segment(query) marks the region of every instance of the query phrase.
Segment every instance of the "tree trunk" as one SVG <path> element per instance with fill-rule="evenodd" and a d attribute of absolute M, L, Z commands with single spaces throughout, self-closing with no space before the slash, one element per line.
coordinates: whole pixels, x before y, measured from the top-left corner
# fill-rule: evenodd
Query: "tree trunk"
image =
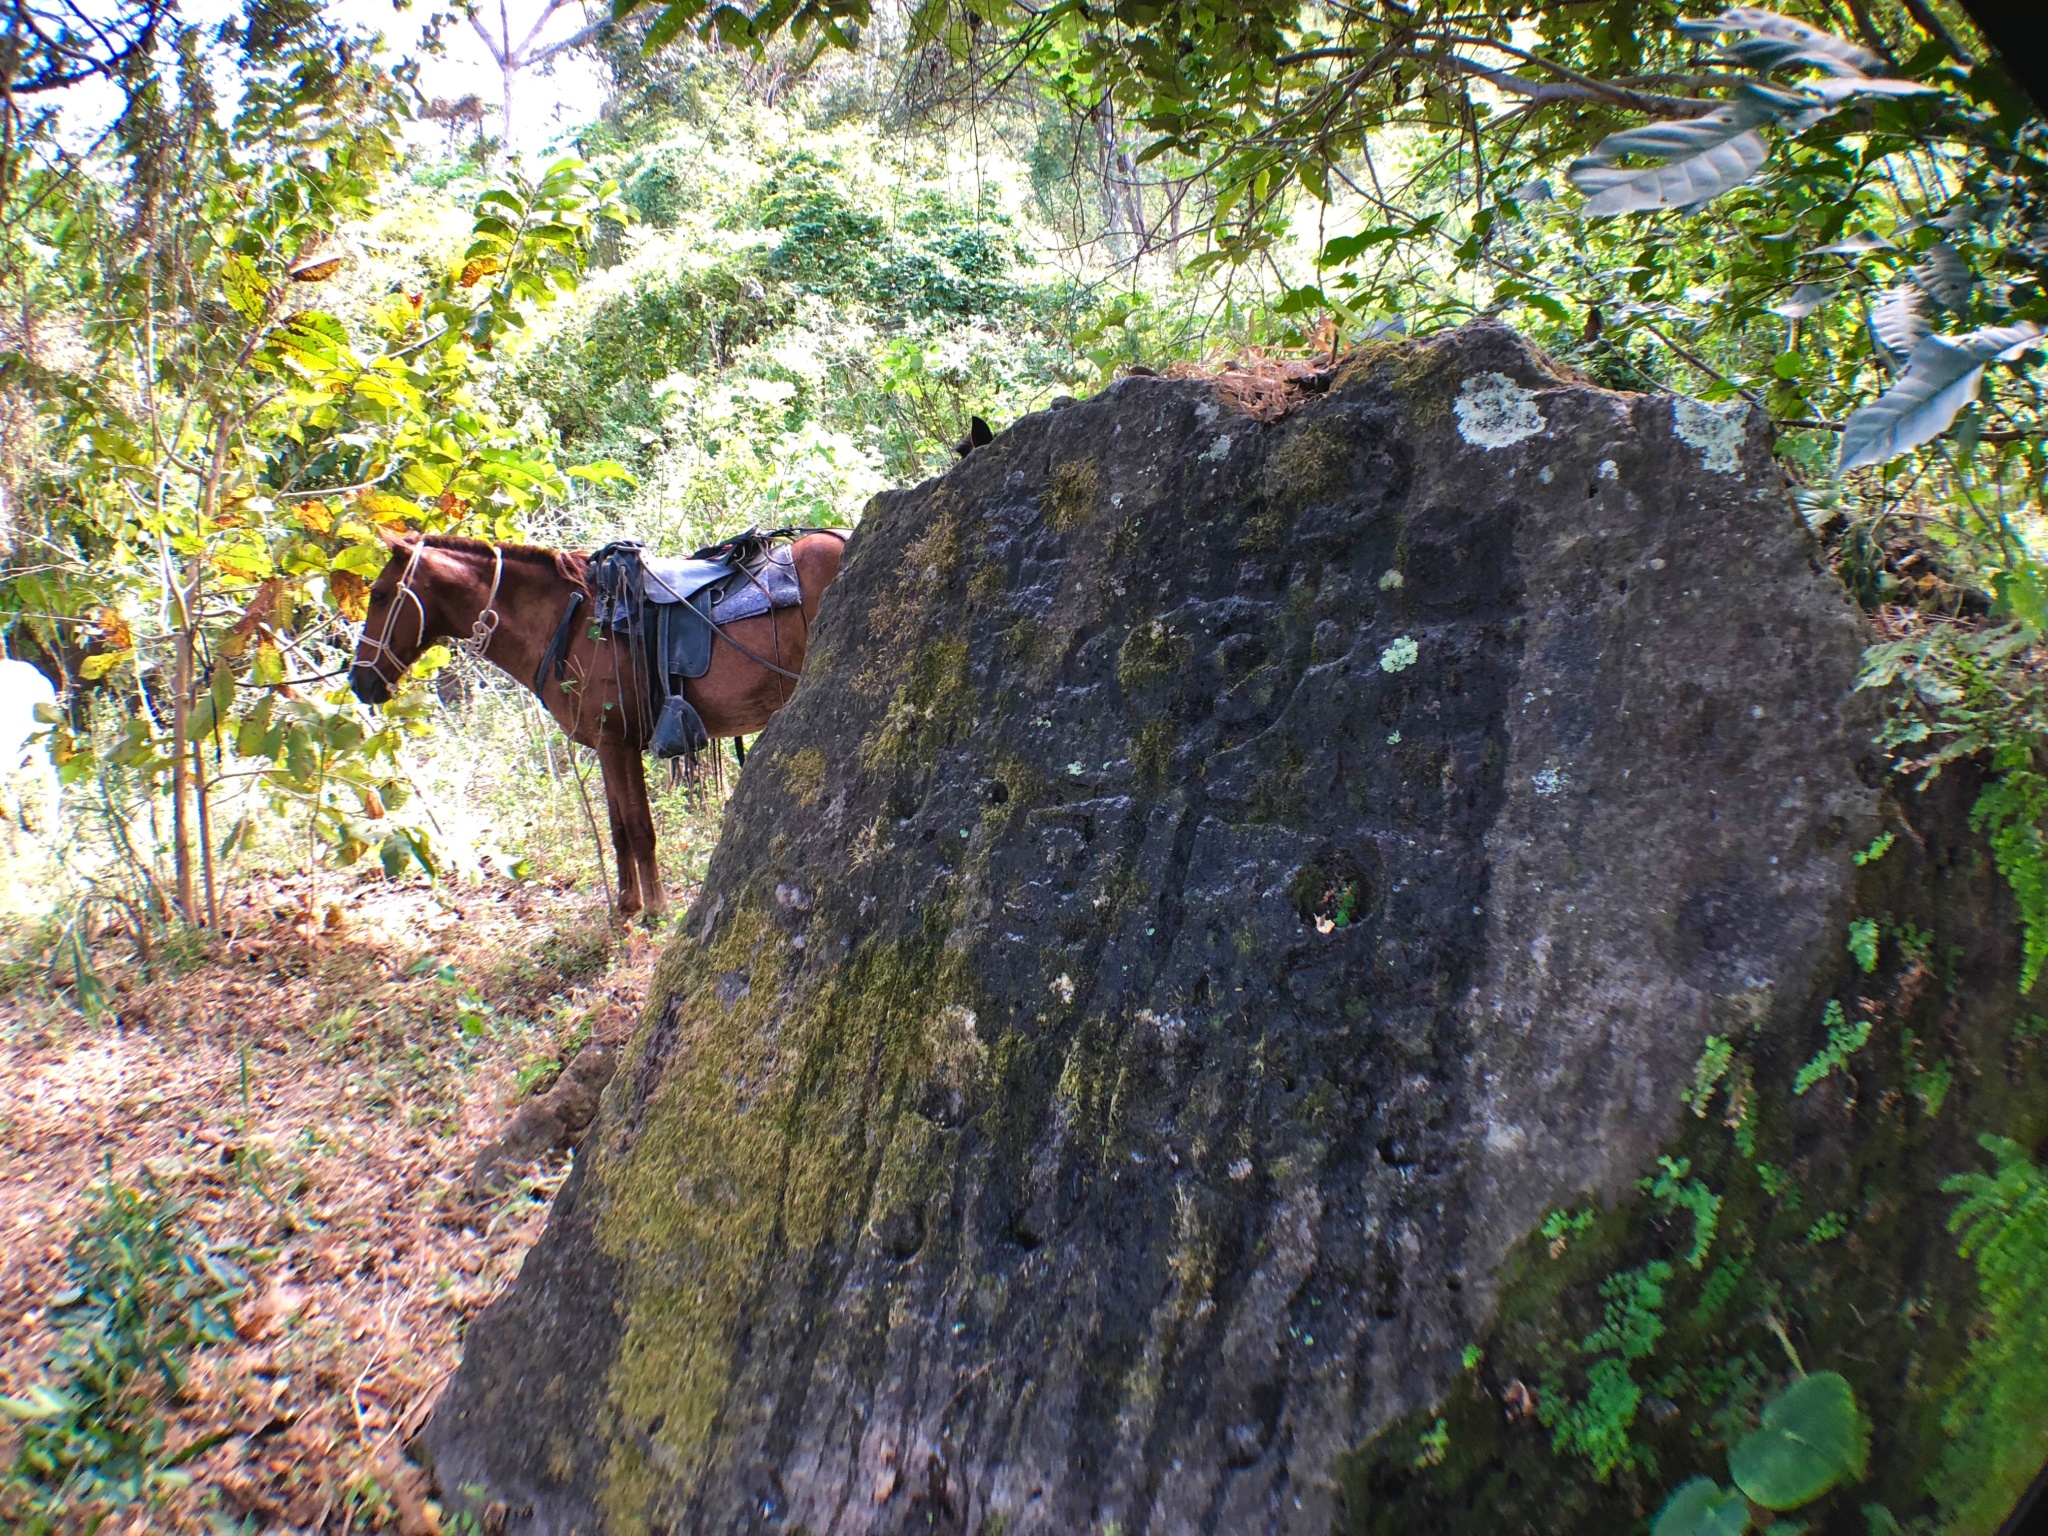
<path fill-rule="evenodd" d="M 197 843 L 202 876 L 207 926 L 218 932 L 220 924 L 212 846 L 209 791 L 204 754 L 204 743 L 196 740 L 192 744 Z M 220 723 L 216 716 L 216 731 Z"/>
<path fill-rule="evenodd" d="M 193 753 L 190 726 L 196 659 L 196 614 L 200 581 L 197 556 L 184 584 L 178 589 L 173 611 L 176 618 L 172 695 L 173 735 L 171 757 L 173 801 L 173 849 L 177 899 L 184 922 L 197 925 L 201 919 L 194 891 L 190 809 Z"/>

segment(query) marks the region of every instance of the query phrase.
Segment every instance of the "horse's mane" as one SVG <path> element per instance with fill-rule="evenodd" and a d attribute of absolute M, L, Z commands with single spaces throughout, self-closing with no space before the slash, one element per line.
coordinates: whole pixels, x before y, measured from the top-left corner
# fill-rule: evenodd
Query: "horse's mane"
<path fill-rule="evenodd" d="M 427 547 L 491 557 L 495 551 L 507 560 L 530 564 L 548 564 L 566 580 L 579 584 L 583 582 L 587 557 L 582 554 L 523 544 L 509 543 L 497 544 L 465 536 L 450 534 L 430 534 L 423 537 Z"/>

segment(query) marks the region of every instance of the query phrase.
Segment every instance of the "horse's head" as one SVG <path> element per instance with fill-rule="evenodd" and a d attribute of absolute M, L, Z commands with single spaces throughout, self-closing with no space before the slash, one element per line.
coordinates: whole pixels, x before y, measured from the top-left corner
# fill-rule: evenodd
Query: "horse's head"
<path fill-rule="evenodd" d="M 379 705 L 389 700 L 396 685 L 430 641 L 429 596 L 419 589 L 425 545 L 423 538 L 393 539 L 391 557 L 371 588 L 365 617 L 353 656 L 349 674 L 352 691 L 364 704 Z"/>

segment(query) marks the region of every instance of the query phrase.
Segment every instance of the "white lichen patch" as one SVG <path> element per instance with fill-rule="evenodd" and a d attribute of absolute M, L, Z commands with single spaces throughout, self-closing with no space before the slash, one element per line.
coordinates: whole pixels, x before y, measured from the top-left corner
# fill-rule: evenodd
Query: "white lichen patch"
<path fill-rule="evenodd" d="M 1563 792 L 1568 786 L 1568 782 L 1563 772 L 1552 765 L 1543 769 L 1532 776 L 1532 787 L 1538 795 L 1552 796 Z"/>
<path fill-rule="evenodd" d="M 1619 470 L 1617 462 L 1611 458 L 1601 462 L 1597 469 L 1597 477 L 1603 480 L 1619 480 Z"/>
<path fill-rule="evenodd" d="M 1715 404 L 1679 397 L 1673 400 L 1674 432 L 1681 440 L 1701 453 L 1703 467 L 1711 473 L 1740 474 L 1740 451 L 1746 438 L 1747 403 L 1739 400 Z"/>
<path fill-rule="evenodd" d="M 1546 424 L 1533 393 L 1499 372 L 1487 372 L 1465 379 L 1454 404 L 1460 436 L 1467 442 L 1488 450 L 1509 446 L 1544 431 Z"/>
<path fill-rule="evenodd" d="M 1388 569 L 1378 580 L 1378 588 L 1383 591 L 1387 591 L 1399 589 L 1404 585 L 1404 577 L 1398 569 Z"/>
<path fill-rule="evenodd" d="M 1540 483 L 1547 485 L 1552 483 L 1554 478 L 1552 469 L 1548 465 L 1540 467 L 1538 476 Z"/>
<path fill-rule="evenodd" d="M 1217 437 L 1209 448 L 1197 457 L 1202 461 L 1219 461 L 1226 457 L 1230 450 L 1233 440 L 1232 435 L 1226 433 Z"/>
<path fill-rule="evenodd" d="M 1380 668 L 1389 673 L 1397 673 L 1414 664 L 1418 658 L 1419 648 L 1414 638 L 1404 635 L 1397 638 L 1384 648 L 1379 659 Z"/>
<path fill-rule="evenodd" d="M 1075 985 L 1070 975 L 1063 972 L 1049 984 L 1049 989 L 1059 1000 L 1062 1004 L 1071 1004 L 1075 995 Z"/>

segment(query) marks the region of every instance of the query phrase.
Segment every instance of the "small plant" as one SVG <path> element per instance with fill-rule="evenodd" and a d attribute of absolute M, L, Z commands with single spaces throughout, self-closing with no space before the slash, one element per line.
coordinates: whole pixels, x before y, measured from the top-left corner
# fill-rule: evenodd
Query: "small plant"
<path fill-rule="evenodd" d="M 1830 999 L 1823 1014 L 1829 1032 L 1828 1043 L 1798 1071 L 1794 1084 L 1794 1094 L 1802 1095 L 1837 1069 L 1846 1067 L 1849 1057 L 1867 1043 L 1872 1028 L 1868 1019 L 1860 1019 L 1852 1026 L 1847 1023 L 1840 1001 Z"/>
<path fill-rule="evenodd" d="M 1590 1209 L 1580 1211 L 1554 1210 L 1545 1217 L 1540 1232 L 1548 1242 L 1550 1255 L 1554 1258 L 1561 1256 L 1572 1237 L 1580 1235 L 1591 1229 L 1596 1221 L 1596 1213 Z"/>
<path fill-rule="evenodd" d="M 1986 1536 L 1999 1529 L 2041 1465 L 2048 1414 L 2048 1260 L 2048 1174 L 2017 1142 L 1987 1135 L 1979 1140 L 1994 1162 L 1993 1170 L 1961 1173 L 1944 1182 L 1944 1191 L 1963 1197 L 1948 1221 L 1962 1255 L 1976 1267 L 1983 1320 L 1942 1419 L 1951 1443 L 1931 1484 L 1944 1513 L 1944 1530 Z"/>
<path fill-rule="evenodd" d="M 0 1411 L 22 1424 L 19 1453 L 0 1488 L 0 1511 L 25 1532 L 46 1532 L 96 1506 L 124 1506 L 146 1501 L 186 1480 L 178 1467 L 225 1438 L 228 1430 L 169 1451 L 157 1399 L 183 1389 L 189 1355 L 204 1344 L 232 1342 L 235 1334 L 229 1307 L 246 1289 L 246 1275 L 210 1251 L 185 1219 L 186 1204 L 167 1195 L 146 1177 L 140 1189 L 118 1183 L 109 1170 L 95 1194 L 96 1208 L 75 1236 L 67 1259 L 69 1286 L 50 1299 L 51 1312 L 63 1320 L 63 1331 L 47 1365 L 46 1379 L 20 1398 L 0 1397 Z"/>
<path fill-rule="evenodd" d="M 1655 1259 L 1639 1268 L 1610 1275 L 1600 1287 L 1605 1304 L 1603 1324 L 1575 1345 L 1575 1352 L 1595 1356 L 1588 1369 L 1584 1395 L 1576 1400 L 1550 1382 L 1538 1394 L 1538 1420 L 1553 1431 L 1553 1451 L 1582 1455 L 1591 1463 L 1596 1479 L 1604 1482 L 1616 1471 L 1647 1465 L 1649 1455 L 1630 1435 L 1644 1394 L 1632 1371 L 1633 1363 L 1649 1357 L 1666 1328 L 1661 1313 L 1674 1272 L 1670 1263 Z"/>
<path fill-rule="evenodd" d="M 1423 1433 L 1418 1439 L 1418 1451 L 1413 1464 L 1418 1469 L 1440 1465 L 1448 1455 L 1449 1437 L 1447 1421 L 1440 1416 L 1435 1421 L 1431 1429 Z"/>
<path fill-rule="evenodd" d="M 1652 1523 L 1651 1536 L 1741 1536 L 1754 1525 L 1763 1526 L 1769 1514 L 1803 1509 L 1839 1485 L 1861 1481 L 1867 1471 L 1869 1431 L 1849 1382 L 1835 1371 L 1800 1376 L 1764 1408 L 1758 1428 L 1735 1443 L 1728 1458 L 1732 1489 L 1706 1476 L 1693 1477 L 1671 1494 Z"/>
<path fill-rule="evenodd" d="M 1692 1177 L 1690 1160 L 1659 1157 L 1660 1174 L 1640 1181 L 1638 1185 L 1671 1212 L 1682 1210 L 1691 1215 L 1694 1225 L 1693 1244 L 1684 1261 L 1691 1269 L 1700 1270 L 1717 1233 L 1722 1201 L 1701 1180 Z"/>

